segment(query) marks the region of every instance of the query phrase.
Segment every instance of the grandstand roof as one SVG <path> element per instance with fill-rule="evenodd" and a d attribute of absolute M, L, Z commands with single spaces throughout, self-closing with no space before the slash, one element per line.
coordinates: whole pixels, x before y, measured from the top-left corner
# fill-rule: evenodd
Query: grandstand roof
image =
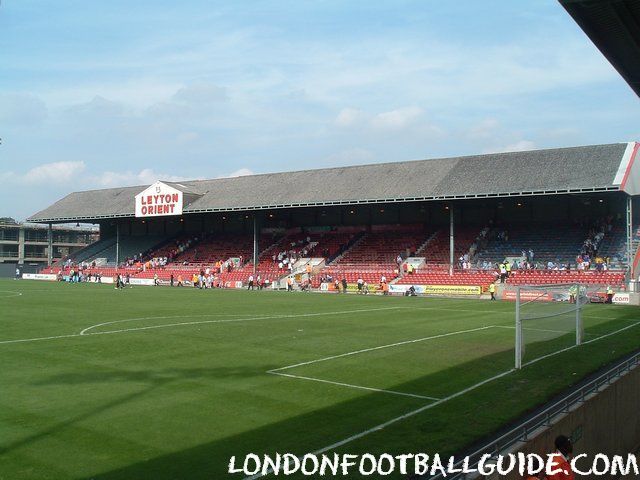
<path fill-rule="evenodd" d="M 633 89 L 640 97 L 640 1 L 636 0 L 559 0 L 563 6 L 604 55 Z"/>
<path fill-rule="evenodd" d="M 626 183 L 640 188 L 640 175 L 629 175 L 640 143 L 618 143 L 612 144 L 447 158 L 311 170 L 181 182 L 163 182 L 180 189 L 200 195 L 182 209 L 184 214 L 331 205 L 399 202 L 591 192 L 624 190 L 631 194 L 625 187 Z M 141 186 L 105 189 L 72 193 L 28 219 L 34 222 L 88 221 L 109 218 L 134 216 L 134 196 L 149 186 Z"/>

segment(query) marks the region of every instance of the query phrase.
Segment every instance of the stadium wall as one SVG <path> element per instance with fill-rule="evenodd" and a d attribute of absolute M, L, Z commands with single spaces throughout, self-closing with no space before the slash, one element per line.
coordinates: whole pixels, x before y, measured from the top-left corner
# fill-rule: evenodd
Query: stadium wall
<path fill-rule="evenodd" d="M 609 456 L 618 455 L 624 456 L 637 451 L 640 447 L 640 374 L 640 367 L 636 367 L 600 392 L 586 397 L 584 402 L 573 408 L 559 418 L 549 427 L 543 430 L 531 433 L 530 440 L 523 444 L 515 451 L 543 455 L 554 452 L 554 439 L 559 435 L 566 435 L 571 437 L 574 443 L 574 455 L 586 453 L 590 459 L 582 465 L 589 469 L 594 456 L 599 453 Z M 518 480 L 522 479 L 515 473 L 508 476 L 495 476 L 491 479 Z M 609 476 L 580 476 L 586 479 L 614 479 Z"/>
<path fill-rule="evenodd" d="M 0 263 L 0 278 L 15 278 L 15 270 L 18 263 Z M 22 265 L 19 265 L 21 273 L 36 273 L 41 266 L 42 265 L 36 264 L 28 264 L 26 263 Z"/>

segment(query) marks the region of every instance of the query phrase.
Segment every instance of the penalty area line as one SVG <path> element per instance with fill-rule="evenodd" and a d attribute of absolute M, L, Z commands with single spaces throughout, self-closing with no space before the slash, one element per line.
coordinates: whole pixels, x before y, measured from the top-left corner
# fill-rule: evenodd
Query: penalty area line
<path fill-rule="evenodd" d="M 486 379 L 449 396 L 396 417 L 358 433 L 312 452 L 311 453 L 315 455 L 320 455 L 345 445 L 376 432 L 380 431 L 394 424 L 407 419 L 436 407 L 449 401 L 472 391 L 484 385 L 499 379 L 515 372 L 515 369 L 511 369 Z M 605 338 L 618 334 L 637 326 L 640 321 L 633 321 L 634 323 L 623 328 L 584 342 L 583 345 L 593 343 Z M 523 367 L 529 366 L 545 359 L 570 350 L 579 346 L 575 345 L 530 361 L 523 364 Z M 243 480 L 253 480 L 264 477 L 274 472 L 270 470 L 263 474 L 259 473 L 254 475 L 245 477 Z"/>
<path fill-rule="evenodd" d="M 277 368 L 267 371 L 267 373 L 272 373 L 303 366 L 340 358 L 392 347 L 415 343 L 461 334 L 485 330 L 491 328 L 495 328 L 495 326 L 491 325 L 476 328 L 451 332 L 417 339 L 409 340 L 353 351 L 321 358 Z"/>
<path fill-rule="evenodd" d="M 486 379 L 446 397 L 438 400 L 433 403 L 426 405 L 396 417 L 363 431 L 312 452 L 313 455 L 320 455 L 340 447 L 371 434 L 379 431 L 394 424 L 419 414 L 449 401 L 467 393 L 493 381 L 513 373 L 516 369 L 511 369 Z M 264 474 L 260 473 L 246 477 L 242 480 L 253 480 L 267 476 L 274 471 L 270 470 Z"/>
<path fill-rule="evenodd" d="M 291 378 L 312 381 L 329 384 L 356 389 L 390 394 L 415 398 L 433 401 L 438 401 L 440 398 L 421 395 L 396 391 L 363 386 L 339 382 L 333 381 L 312 377 L 303 376 L 270 371 L 269 374 Z"/>

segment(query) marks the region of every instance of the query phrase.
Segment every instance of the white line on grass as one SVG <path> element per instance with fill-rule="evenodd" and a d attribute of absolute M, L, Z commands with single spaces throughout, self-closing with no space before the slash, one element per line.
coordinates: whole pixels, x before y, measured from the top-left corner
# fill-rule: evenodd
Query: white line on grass
<path fill-rule="evenodd" d="M 368 429 L 327 446 L 310 453 L 315 455 L 319 455 L 340 447 L 399 422 L 433 408 L 476 389 L 486 384 L 515 372 L 515 369 L 511 369 L 484 380 L 432 403 L 416 409 L 377 425 Z M 633 321 L 633 324 L 585 342 L 583 344 L 589 344 L 617 334 L 639 325 L 640 321 Z M 523 367 L 534 364 L 542 360 L 577 347 L 577 345 L 569 347 L 530 361 L 523 364 Z M 268 475 L 273 472 L 270 470 L 266 473 L 249 476 L 244 478 L 244 480 L 254 480 Z"/>
<path fill-rule="evenodd" d="M 62 335 L 45 337 L 41 337 L 22 339 L 6 340 L 0 341 L 0 344 L 7 344 L 18 343 L 31 342 L 49 340 L 67 338 L 80 337 L 80 334 L 68 334 L 66 335 Z"/>
<path fill-rule="evenodd" d="M 95 333 L 115 333 L 159 328 L 163 328 L 175 326 L 214 323 L 227 323 L 234 322 L 255 321 L 267 319 L 279 319 L 324 316 L 381 311 L 403 309 L 411 308 L 404 306 L 399 306 L 395 307 L 391 307 L 364 309 L 351 310 L 327 312 L 321 312 L 281 315 L 266 315 L 244 318 L 187 322 L 180 322 L 169 324 L 154 325 L 143 327 L 134 327 L 126 329 L 114 330 Z M 138 319 L 127 319 L 93 325 L 82 330 L 79 334 L 84 335 L 91 329 L 117 322 L 140 320 Z M 174 317 L 149 317 L 145 319 L 181 318 L 214 316 L 216 314 L 204 314 L 200 315 L 185 315 Z"/>
<path fill-rule="evenodd" d="M 523 327 L 523 330 L 530 331 L 548 333 L 552 333 L 563 334 L 563 335 L 575 333 L 575 331 L 567 331 L 548 329 L 533 328 L 527 327 Z M 498 325 L 494 326 L 497 328 L 510 329 L 515 330 L 516 328 L 515 326 Z M 595 336 L 597 334 L 586 333 L 584 335 Z"/>
<path fill-rule="evenodd" d="M 322 358 L 290 365 L 270 370 L 266 373 L 271 373 L 311 364 L 322 362 L 339 358 L 377 350 L 403 345 L 426 341 L 450 336 L 478 331 L 493 328 L 493 326 L 484 326 L 482 327 L 452 332 L 416 339 L 403 341 L 369 348 L 362 349 L 350 352 L 330 356 Z"/>
<path fill-rule="evenodd" d="M 166 319 L 189 318 L 212 317 L 218 317 L 222 316 L 231 317 L 242 317 L 243 320 L 246 317 L 253 319 L 258 318 L 263 318 L 267 315 L 257 316 L 254 314 L 225 314 L 219 313 L 217 314 L 203 314 L 185 315 L 163 316 L 141 317 L 131 318 L 105 322 L 93 325 L 81 330 L 80 335 L 86 335 L 91 330 L 103 326 L 126 322 L 130 322 L 148 320 L 161 320 Z M 229 321 L 234 321 L 237 319 L 226 320 Z"/>
<path fill-rule="evenodd" d="M 391 419 L 368 429 L 310 453 L 314 455 L 320 455 L 328 451 L 333 450 L 351 442 L 383 429 L 391 425 L 421 413 L 467 393 L 477 388 L 495 380 L 505 376 L 515 371 L 514 369 L 511 369 L 470 386 L 451 395 L 397 417 Z M 268 475 L 273 472 L 270 470 L 265 474 L 258 474 L 250 476 L 244 478 L 244 480 L 254 480 Z"/>
<path fill-rule="evenodd" d="M 399 306 L 395 307 L 389 307 L 340 311 L 299 314 L 268 316 L 261 316 L 245 318 L 240 318 L 186 322 L 178 322 L 174 323 L 122 329 L 91 332 L 89 330 L 104 324 L 99 324 L 88 327 L 77 334 L 72 334 L 31 338 L 8 340 L 0 340 L 0 344 L 7 344 L 29 342 L 85 336 L 110 334 L 180 326 L 185 326 L 216 323 L 224 323 L 237 322 L 256 321 L 268 319 L 286 319 L 290 318 L 324 316 L 357 313 L 382 311 L 412 308 L 405 306 Z M 187 318 L 195 316 L 183 315 L 174 317 L 144 317 L 133 319 L 125 319 L 120 321 L 147 320 L 170 318 Z M 221 314 L 204 314 L 199 316 L 213 316 Z"/>
<path fill-rule="evenodd" d="M 11 295 L 4 295 L 0 296 L 0 299 L 18 297 L 23 295 L 24 294 L 20 292 L 12 291 L 0 290 L 0 293 L 7 293 Z"/>
<path fill-rule="evenodd" d="M 292 378 L 336 385 L 350 388 L 397 395 L 429 400 L 436 401 L 441 399 L 434 397 L 415 394 L 375 388 L 327 380 L 316 378 L 270 371 L 269 374 Z"/>
<path fill-rule="evenodd" d="M 604 334 L 588 341 L 584 341 L 581 345 L 589 344 L 594 342 L 617 334 L 639 325 L 640 321 L 634 320 L 628 320 L 634 323 L 622 328 L 606 334 Z M 580 345 L 575 344 L 570 346 L 542 356 L 531 360 L 525 363 L 523 363 L 523 367 L 531 365 L 543 360 L 564 352 L 568 351 L 580 346 Z"/>

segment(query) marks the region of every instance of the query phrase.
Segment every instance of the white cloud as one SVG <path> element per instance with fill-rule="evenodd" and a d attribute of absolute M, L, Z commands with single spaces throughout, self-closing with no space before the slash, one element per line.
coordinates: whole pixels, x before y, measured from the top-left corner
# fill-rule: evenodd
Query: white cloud
<path fill-rule="evenodd" d="M 30 184 L 61 184 L 68 183 L 81 174 L 85 169 L 85 163 L 82 161 L 59 161 L 40 165 L 29 170 L 23 175 L 18 177 L 23 181 Z"/>
<path fill-rule="evenodd" d="M 129 186 L 143 184 L 151 184 L 159 180 L 172 182 L 189 180 L 187 178 L 169 174 L 156 172 L 152 169 L 144 169 L 138 172 L 127 171 L 121 172 L 106 171 L 88 180 L 91 184 L 103 187 L 112 187 Z"/>
<path fill-rule="evenodd" d="M 251 169 L 247 168 L 241 168 L 237 170 L 228 174 L 220 176 L 216 178 L 230 178 L 244 176 L 253 175 L 255 174 Z"/>
<path fill-rule="evenodd" d="M 521 140 L 517 142 L 506 146 L 504 151 L 511 152 L 526 151 L 533 150 L 537 147 L 533 141 L 525 140 Z"/>
<path fill-rule="evenodd" d="M 371 120 L 371 124 L 374 128 L 381 129 L 390 129 L 395 130 L 404 128 L 412 124 L 423 114 L 423 110 L 416 106 L 410 106 L 375 115 Z"/>
<path fill-rule="evenodd" d="M 363 111 L 353 108 L 343 108 L 339 113 L 335 120 L 335 125 L 342 127 L 349 127 L 354 125 L 358 123 L 363 120 L 364 116 Z"/>
<path fill-rule="evenodd" d="M 514 143 L 509 144 L 503 147 L 493 148 L 487 149 L 482 153 L 496 153 L 515 152 L 528 151 L 536 149 L 536 145 L 533 141 L 525 140 L 521 140 Z"/>

